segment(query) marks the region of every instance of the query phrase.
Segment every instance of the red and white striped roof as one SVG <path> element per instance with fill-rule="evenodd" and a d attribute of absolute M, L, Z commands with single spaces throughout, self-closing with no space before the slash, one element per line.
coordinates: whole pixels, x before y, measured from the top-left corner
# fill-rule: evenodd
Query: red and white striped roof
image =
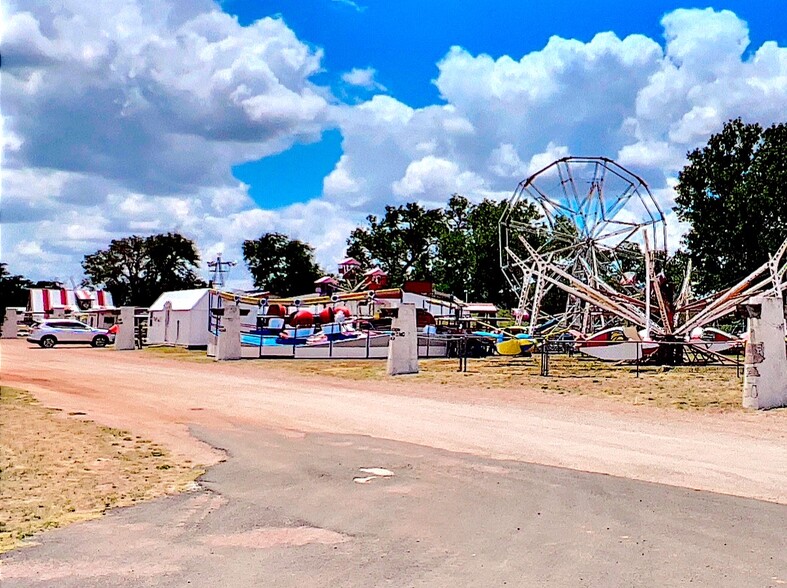
<path fill-rule="evenodd" d="M 42 313 L 47 315 L 54 310 L 61 310 L 77 312 L 84 312 L 83 306 L 89 302 L 89 310 L 94 311 L 115 309 L 110 292 L 81 289 L 76 290 L 62 289 L 29 289 L 29 296 L 28 311 L 34 313 Z M 81 308 L 79 300 L 84 304 Z"/>

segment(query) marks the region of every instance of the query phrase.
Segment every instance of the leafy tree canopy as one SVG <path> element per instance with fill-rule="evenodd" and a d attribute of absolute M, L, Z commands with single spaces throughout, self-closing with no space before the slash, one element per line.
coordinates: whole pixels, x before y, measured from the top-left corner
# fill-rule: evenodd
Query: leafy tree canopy
<path fill-rule="evenodd" d="M 309 245 L 298 240 L 293 240 L 280 233 L 267 233 L 255 240 L 246 240 L 243 244 L 243 255 L 248 268 L 254 279 L 255 287 L 280 295 L 296 295 L 314 291 L 314 281 L 323 275 L 314 258 L 314 249 Z"/>
<path fill-rule="evenodd" d="M 27 307 L 29 296 L 28 289 L 33 288 L 61 288 L 60 284 L 53 281 L 40 281 L 34 282 L 20 275 L 12 275 L 9 271 L 6 263 L 0 262 L 0 324 L 4 319 L 6 307 Z"/>
<path fill-rule="evenodd" d="M 400 285 L 404 280 L 417 279 L 429 280 L 434 278 L 434 259 L 437 253 L 437 244 L 445 223 L 444 212 L 440 209 L 427 209 L 416 203 L 409 203 L 403 206 L 386 206 L 385 213 L 379 220 L 374 214 L 367 217 L 368 226 L 355 228 L 348 239 L 347 255 L 357 259 L 365 269 L 376 263 L 388 273 L 390 285 Z"/>
<path fill-rule="evenodd" d="M 713 135 L 705 146 L 688 154 L 689 162 L 679 175 L 676 203 L 678 218 L 690 225 L 684 244 L 696 270 L 697 288 L 702 294 L 719 290 L 738 281 L 765 262 L 787 236 L 787 124 L 776 124 L 766 129 L 757 124 L 745 124 L 739 118 L 728 122 L 720 133 Z"/>
<path fill-rule="evenodd" d="M 492 302 L 512 306 L 517 296 L 511 290 L 500 267 L 499 221 L 507 206 L 507 202 L 485 199 L 476 205 L 461 195 L 453 194 L 445 210 L 446 223 L 439 240 L 439 255 L 436 261 L 438 288 L 470 300 Z M 535 230 L 524 235 L 532 245 L 537 246 L 542 242 L 543 236 L 534 223 L 541 217 L 534 205 L 521 201 L 509 217 L 512 221 L 533 226 Z M 508 244 L 525 258 L 524 248 L 517 240 Z"/>
<path fill-rule="evenodd" d="M 500 268 L 498 223 L 506 207 L 506 202 L 497 202 L 486 199 L 476 205 L 460 194 L 454 194 L 444 208 L 427 209 L 416 203 L 395 207 L 387 206 L 384 217 L 368 216 L 368 226 L 355 228 L 348 241 L 347 255 L 358 259 L 366 269 L 376 263 L 389 274 L 389 284 L 397 286 L 409 279 L 433 280 L 437 289 L 464 298 L 496 302 L 510 302 L 513 296 Z M 514 220 L 528 224 L 539 218 L 536 208 L 523 202 L 514 213 Z M 537 244 L 541 238 L 535 234 L 527 236 Z"/>
<path fill-rule="evenodd" d="M 205 287 L 206 283 L 195 274 L 200 260 L 196 246 L 191 240 L 177 233 L 167 233 L 143 237 L 135 235 L 121 239 L 112 240 L 108 248 L 85 256 L 82 265 L 89 283 L 93 285 L 104 285 L 112 294 L 116 305 L 149 306 L 165 291 Z"/>
<path fill-rule="evenodd" d="M 20 275 L 13 275 L 8 271 L 6 263 L 0 262 L 0 322 L 4 321 L 5 311 L 6 307 L 13 307 L 26 306 L 28 301 L 28 288 L 32 287 L 34 283 Z"/>

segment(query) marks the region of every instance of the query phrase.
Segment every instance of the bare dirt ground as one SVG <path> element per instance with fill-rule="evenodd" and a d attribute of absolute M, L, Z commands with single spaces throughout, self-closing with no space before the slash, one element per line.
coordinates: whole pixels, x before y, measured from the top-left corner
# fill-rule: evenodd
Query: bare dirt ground
<path fill-rule="evenodd" d="M 557 355 L 550 358 L 550 377 L 540 377 L 540 358 L 494 356 L 480 359 L 469 359 L 467 372 L 458 372 L 458 359 L 432 359 L 421 362 L 421 373 L 409 377 L 409 387 L 396 387 L 396 393 L 418 396 L 429 396 L 468 402 L 514 402 L 522 396 L 523 389 L 551 394 L 613 399 L 636 405 L 710 412 L 729 411 L 743 411 L 741 400 L 742 382 L 734 367 L 713 367 L 683 366 L 674 368 L 657 366 L 617 366 L 580 355 L 571 356 Z M 263 361 L 248 362 L 249 368 L 284 371 L 300 375 L 311 374 L 353 381 L 386 380 L 386 363 L 379 360 L 307 360 L 267 359 Z M 151 347 L 144 351 L 152 355 L 201 363 L 211 363 L 205 352 L 172 347 Z M 772 413 L 787 416 L 787 411 Z M 430 385 L 424 390 L 421 384 Z"/>
<path fill-rule="evenodd" d="M 498 386 L 462 385 L 465 375 L 446 376 L 445 384 L 426 373 L 418 377 L 382 378 L 373 372 L 355 380 L 329 375 L 323 363 L 244 361 L 218 365 L 208 361 L 181 361 L 146 353 L 80 348 L 36 349 L 18 341 L 2 343 L 2 382 L 30 390 L 47 406 L 86 412 L 89 418 L 105 425 L 129 430 L 166 445 L 177 455 L 203 466 L 218 462 L 221 453 L 192 437 L 188 427 L 229 428 L 252 425 L 278 430 L 366 435 L 499 459 L 511 459 L 761 499 L 787 504 L 787 421 L 782 410 L 763 413 L 718 410 L 698 412 L 637 405 L 595 396 L 550 393 L 520 380 Z M 567 389 L 592 388 L 594 378 L 571 379 Z M 616 387 L 636 385 L 632 374 L 627 381 L 617 381 Z M 381 364 L 359 369 L 380 370 Z"/>
<path fill-rule="evenodd" d="M 640 381 L 624 371 L 609 379 L 599 365 L 544 382 L 526 366 L 471 363 L 472 374 L 456 374 L 448 362 L 424 363 L 424 372 L 415 377 L 385 378 L 381 362 L 349 364 L 244 361 L 217 364 L 198 354 L 134 352 L 80 348 L 36 349 L 14 340 L 0 343 L 2 382 L 31 390 L 44 405 L 70 412 L 170 448 L 175 459 L 211 466 L 192 491 L 109 511 L 103 517 L 36 536 L 37 545 L 0 554 L 0 572 L 8 588 L 140 588 L 300 586 L 357 588 L 382 585 L 424 587 L 485 586 L 717 586 L 721 588 L 776 587 L 787 583 L 784 527 L 787 523 L 787 423 L 783 412 L 753 413 L 725 404 L 715 382 L 697 379 L 708 399 L 680 409 L 673 400 L 687 393 L 679 384 L 687 374 L 655 373 Z"/>
<path fill-rule="evenodd" d="M 201 473 L 186 463 L 174 463 L 165 449 L 152 441 L 122 430 L 103 427 L 83 420 L 80 412 L 68 413 L 43 407 L 26 392 L 6 387 L 0 387 L 0 521 L 0 553 L 19 545 L 21 541 L 39 531 L 97 517 L 110 508 L 130 505 L 165 494 L 180 492 Z"/>

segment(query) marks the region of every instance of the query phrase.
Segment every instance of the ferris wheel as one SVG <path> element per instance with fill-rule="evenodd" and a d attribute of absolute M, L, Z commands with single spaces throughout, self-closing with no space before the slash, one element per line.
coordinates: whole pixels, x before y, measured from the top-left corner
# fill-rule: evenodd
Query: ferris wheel
<path fill-rule="evenodd" d="M 571 278 L 594 288 L 613 288 L 607 284 L 613 280 L 616 290 L 629 288 L 636 297 L 637 272 L 631 270 L 642 266 L 641 242 L 647 241 L 647 250 L 653 254 L 666 254 L 666 225 L 663 211 L 643 180 L 611 159 L 600 157 L 563 157 L 520 182 L 499 222 L 501 267 L 512 289 L 519 294 L 517 321 L 530 320 L 531 331 L 541 318 L 541 302 L 554 283 L 550 277 L 523 248 L 521 241 L 526 241 L 550 262 L 553 272 L 564 273 Z M 591 304 L 569 294 L 564 311 L 558 318 L 561 326 L 586 332 L 605 326 L 606 316 Z M 534 205 L 540 217 L 536 222 L 522 211 L 527 204 Z"/>

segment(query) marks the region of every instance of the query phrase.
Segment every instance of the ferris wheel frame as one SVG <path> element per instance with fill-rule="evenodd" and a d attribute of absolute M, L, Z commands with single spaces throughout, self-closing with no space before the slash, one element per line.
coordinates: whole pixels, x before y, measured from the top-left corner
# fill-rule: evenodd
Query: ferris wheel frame
<path fill-rule="evenodd" d="M 539 170 L 518 184 L 499 221 L 500 266 L 512 290 L 520 294 L 519 307 L 521 312 L 530 301 L 534 315 L 539 313 L 541 298 L 551 286 L 545 285 L 534 263 L 529 258 L 516 256 L 511 249 L 512 240 L 543 230 L 550 238 L 537 249 L 553 258 L 562 259 L 562 267 L 591 286 L 602 283 L 600 268 L 602 264 L 622 266 L 615 256 L 633 253 L 623 245 L 634 243 L 643 231 L 648 234 L 642 236 L 650 242 L 650 252 L 667 254 L 667 229 L 663 210 L 642 178 L 609 158 L 569 156 L 559 159 Z M 516 220 L 517 208 L 524 201 L 537 206 L 543 217 L 538 224 Z M 580 310 L 582 303 L 569 299 L 562 321 L 577 322 L 570 315 L 586 314 L 583 323 L 588 326 L 588 309 Z M 588 187 L 585 191 L 580 185 L 579 170 L 592 172 Z M 638 215 L 632 218 L 631 201 L 636 203 Z M 548 187 L 541 184 L 548 181 L 557 182 L 557 187 Z M 531 316 L 532 327 L 539 316 Z M 607 184 L 612 184 L 611 193 L 607 193 Z M 532 285 L 533 301 L 529 300 Z M 606 261 L 599 265 L 599 257 Z"/>

